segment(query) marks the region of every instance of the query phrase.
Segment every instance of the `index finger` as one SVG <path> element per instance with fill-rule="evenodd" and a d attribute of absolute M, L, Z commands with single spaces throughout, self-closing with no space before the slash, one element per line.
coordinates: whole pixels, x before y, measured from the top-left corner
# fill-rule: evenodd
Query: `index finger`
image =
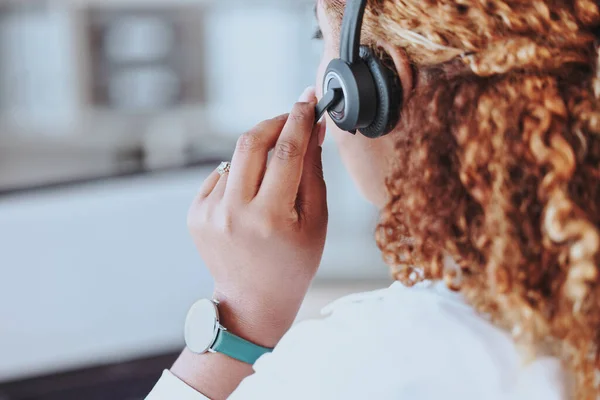
<path fill-rule="evenodd" d="M 294 207 L 302 175 L 303 165 L 305 156 L 314 126 L 316 101 L 296 103 L 283 129 L 275 147 L 273 156 L 268 166 L 260 189 L 257 196 L 268 201 L 275 199 L 279 202 L 283 202 L 286 206 Z"/>

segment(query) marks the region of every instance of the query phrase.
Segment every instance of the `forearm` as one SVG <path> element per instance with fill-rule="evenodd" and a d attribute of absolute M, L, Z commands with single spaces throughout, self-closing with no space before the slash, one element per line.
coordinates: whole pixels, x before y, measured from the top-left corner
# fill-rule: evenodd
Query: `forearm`
<path fill-rule="evenodd" d="M 242 380 L 253 373 L 252 367 L 249 365 L 219 353 L 194 354 L 186 348 L 180 356 L 171 369 L 172 373 L 184 382 L 196 390 L 212 400 L 219 400 L 228 398 L 231 393 L 235 390 Z"/>

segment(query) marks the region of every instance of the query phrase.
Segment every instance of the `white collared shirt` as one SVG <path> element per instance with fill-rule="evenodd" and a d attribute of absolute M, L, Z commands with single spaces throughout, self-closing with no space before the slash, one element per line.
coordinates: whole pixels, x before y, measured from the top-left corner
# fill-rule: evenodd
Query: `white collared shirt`
<path fill-rule="evenodd" d="M 260 358 L 254 366 L 255 374 L 245 379 L 231 396 L 231 400 L 293 400 L 297 399 L 328 400 L 342 399 L 413 400 L 436 399 L 489 400 L 561 400 L 567 398 L 565 376 L 559 360 L 552 358 L 540 358 L 528 364 L 524 363 L 509 335 L 491 324 L 465 304 L 460 295 L 451 292 L 440 285 L 422 284 L 409 289 L 396 282 L 388 289 L 345 297 L 324 308 L 325 318 L 301 323 L 292 328 L 273 352 Z M 165 370 L 162 377 L 146 400 L 208 400 Z"/>

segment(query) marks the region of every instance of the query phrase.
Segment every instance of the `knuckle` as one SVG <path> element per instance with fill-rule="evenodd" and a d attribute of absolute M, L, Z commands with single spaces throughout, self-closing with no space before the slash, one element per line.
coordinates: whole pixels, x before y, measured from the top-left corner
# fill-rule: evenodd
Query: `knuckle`
<path fill-rule="evenodd" d="M 308 200 L 310 199 L 302 198 L 304 199 L 299 199 L 297 202 L 297 208 L 300 212 L 301 216 L 303 216 L 315 210 L 315 204 L 313 200 Z"/>
<path fill-rule="evenodd" d="M 205 204 L 195 204 L 190 207 L 187 216 L 187 224 L 188 230 L 192 232 L 196 232 L 204 229 L 208 225 L 210 221 L 210 217 L 211 213 L 209 207 Z"/>
<path fill-rule="evenodd" d="M 214 219 L 213 224 L 216 230 L 221 234 L 229 236 L 233 234 L 235 222 L 235 214 L 233 210 L 229 207 L 222 207 Z"/>
<path fill-rule="evenodd" d="M 313 106 L 309 103 L 296 103 L 294 106 L 289 118 L 293 121 L 302 122 L 307 122 L 305 121 L 311 122 L 314 118 L 314 110 Z"/>
<path fill-rule="evenodd" d="M 251 130 L 241 135 L 237 142 L 236 146 L 236 150 L 242 152 L 252 152 L 257 150 L 263 147 L 263 144 L 257 130 Z"/>
<path fill-rule="evenodd" d="M 301 155 L 301 148 L 299 144 L 293 140 L 287 139 L 279 142 L 276 147 L 275 156 L 281 160 L 289 160 L 297 158 Z"/>
<path fill-rule="evenodd" d="M 267 215 L 262 215 L 258 216 L 257 220 L 254 225 L 256 228 L 256 232 L 259 236 L 259 237 L 263 239 L 272 237 L 276 235 L 278 228 L 278 223 L 277 218 L 270 214 L 265 214 Z"/>
<path fill-rule="evenodd" d="M 312 164 L 313 172 L 315 176 L 321 180 L 324 180 L 324 172 L 322 163 L 319 161 L 314 161 Z"/>

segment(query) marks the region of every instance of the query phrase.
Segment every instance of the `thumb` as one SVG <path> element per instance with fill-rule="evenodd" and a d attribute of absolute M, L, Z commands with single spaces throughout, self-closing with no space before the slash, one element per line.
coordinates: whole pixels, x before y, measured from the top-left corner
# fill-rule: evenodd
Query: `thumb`
<path fill-rule="evenodd" d="M 298 195 L 298 211 L 301 219 L 305 219 L 321 221 L 326 221 L 327 213 L 327 204 L 326 185 L 324 179 L 322 156 L 322 149 L 320 141 L 324 135 L 326 127 L 324 119 L 314 128 L 305 157 L 303 170 Z"/>

